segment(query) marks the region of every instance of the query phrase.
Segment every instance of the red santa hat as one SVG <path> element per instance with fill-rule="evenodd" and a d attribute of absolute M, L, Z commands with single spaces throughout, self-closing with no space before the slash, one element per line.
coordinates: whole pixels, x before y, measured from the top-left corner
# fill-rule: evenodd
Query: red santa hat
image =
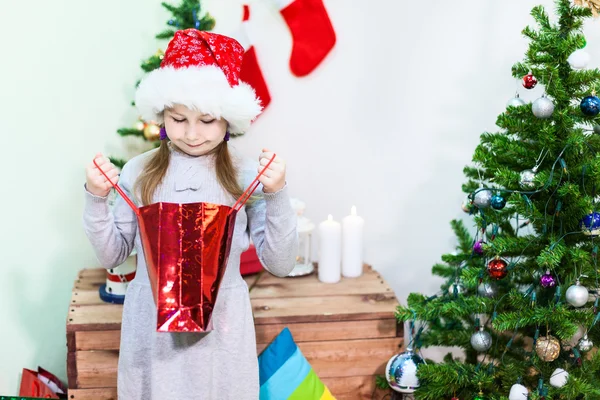
<path fill-rule="evenodd" d="M 163 123 L 163 109 L 179 104 L 215 117 L 224 119 L 229 123 L 228 131 L 233 134 L 242 134 L 248 129 L 252 121 L 260 114 L 262 108 L 253 88 L 239 79 L 245 49 L 235 40 L 226 36 L 194 29 L 178 30 L 166 49 L 160 68 L 149 73 L 140 83 L 135 98 L 136 105 L 143 120 Z"/>

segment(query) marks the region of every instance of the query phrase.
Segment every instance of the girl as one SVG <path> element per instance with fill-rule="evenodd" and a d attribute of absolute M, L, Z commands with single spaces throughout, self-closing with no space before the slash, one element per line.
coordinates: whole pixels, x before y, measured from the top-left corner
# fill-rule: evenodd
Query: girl
<path fill-rule="evenodd" d="M 124 262 L 135 246 L 138 259 L 137 274 L 128 287 L 123 313 L 118 374 L 118 400 L 184 400 L 259 399 L 259 383 L 254 324 L 248 289 L 239 272 L 240 254 L 248 248 L 250 236 L 267 271 L 279 276 L 287 276 L 294 266 L 297 241 L 295 219 L 286 188 L 284 161 L 277 156 L 260 179 L 262 186 L 253 200 L 238 212 L 229 259 L 212 316 L 213 330 L 207 333 L 174 333 L 156 332 L 156 310 L 138 230 L 135 214 L 122 198 L 118 197 L 111 215 L 106 201 L 111 185 L 93 163 L 86 168 L 86 202 L 84 214 L 85 231 L 102 265 L 110 269 Z M 99 154 L 94 160 L 113 182 L 117 181 L 126 194 L 141 206 L 157 202 L 187 203 L 206 202 L 232 206 L 273 154 L 265 149 L 260 156 L 258 169 L 246 166 L 230 156 L 227 143 L 231 134 L 243 134 L 261 109 L 253 90 L 238 79 L 244 50 L 238 42 L 225 36 L 190 29 L 177 32 L 167 48 L 160 68 L 150 73 L 141 83 L 136 94 L 136 104 L 143 118 L 162 123 L 160 148 L 135 157 L 125 165 L 119 177 L 114 166 Z"/>

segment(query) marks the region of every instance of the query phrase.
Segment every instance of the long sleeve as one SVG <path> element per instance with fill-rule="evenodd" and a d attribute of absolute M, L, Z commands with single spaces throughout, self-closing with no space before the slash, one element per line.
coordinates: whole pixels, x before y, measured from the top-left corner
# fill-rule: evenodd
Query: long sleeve
<path fill-rule="evenodd" d="M 92 195 L 85 189 L 85 202 L 83 218 L 83 224 L 85 232 L 92 245 L 96 255 L 101 265 L 108 269 L 116 267 L 125 261 L 132 251 L 137 228 L 136 216 L 134 212 L 120 195 L 118 195 L 112 212 L 109 208 L 107 197 L 100 197 Z M 120 176 L 119 185 L 132 200 L 131 191 L 133 180 L 128 165 L 125 165 Z"/>
<path fill-rule="evenodd" d="M 263 193 L 260 185 L 255 194 L 258 199 L 246 207 L 246 212 L 248 216 L 248 224 L 252 240 L 256 248 L 257 254 L 265 269 L 274 275 L 282 277 L 288 275 L 294 267 L 298 247 L 297 224 L 297 219 L 290 202 L 287 185 L 277 193 Z"/>

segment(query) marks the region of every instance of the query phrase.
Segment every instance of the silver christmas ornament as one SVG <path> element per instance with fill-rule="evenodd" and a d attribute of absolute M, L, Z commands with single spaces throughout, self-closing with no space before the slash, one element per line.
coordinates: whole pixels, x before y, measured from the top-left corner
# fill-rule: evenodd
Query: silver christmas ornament
<path fill-rule="evenodd" d="M 586 352 L 590 351 L 593 348 L 594 344 L 588 337 L 586 333 L 581 339 L 578 344 L 578 349 L 582 352 Z"/>
<path fill-rule="evenodd" d="M 470 342 L 472 346 L 476 351 L 481 353 L 485 352 L 490 349 L 492 343 L 492 339 L 490 334 L 481 328 L 471 336 Z"/>
<path fill-rule="evenodd" d="M 485 297 L 492 298 L 496 296 L 498 289 L 497 285 L 495 283 L 491 282 L 482 282 L 482 283 L 478 285 L 478 294 L 483 297 Z"/>
<path fill-rule="evenodd" d="M 492 198 L 492 194 L 491 190 L 487 189 L 478 189 L 478 190 L 474 196 L 473 204 L 477 207 L 480 208 L 486 208 L 490 206 L 491 198 Z"/>
<path fill-rule="evenodd" d="M 586 68 L 590 60 L 590 54 L 583 49 L 578 49 L 569 56 L 567 60 L 570 65 L 572 69 L 582 69 Z"/>
<path fill-rule="evenodd" d="M 465 292 L 465 288 L 464 287 L 460 281 L 458 281 L 451 284 L 448 289 L 448 294 L 452 296 L 454 296 L 455 292 L 458 295 L 462 294 Z"/>
<path fill-rule="evenodd" d="M 508 396 L 509 400 L 527 400 L 528 398 L 528 389 L 524 386 L 520 384 L 514 384 L 511 388 Z"/>
<path fill-rule="evenodd" d="M 556 388 L 560 388 L 564 386 L 565 385 L 567 381 L 569 376 L 568 372 L 561 368 L 556 368 L 558 369 L 555 369 L 550 378 L 550 385 Z"/>
<path fill-rule="evenodd" d="M 520 179 L 519 183 L 522 189 L 528 189 L 526 190 L 534 189 L 536 186 L 534 179 L 536 175 L 536 173 L 535 169 L 529 169 L 522 171 L 520 174 Z"/>
<path fill-rule="evenodd" d="M 507 107 L 509 106 L 518 107 L 526 104 L 526 102 L 520 98 L 518 94 L 516 94 L 515 97 L 511 98 L 507 103 Z"/>
<path fill-rule="evenodd" d="M 387 363 L 385 371 L 386 378 L 390 387 L 394 390 L 401 393 L 413 393 L 420 385 L 417 376 L 417 372 L 419 365 L 424 364 L 423 360 L 418 354 L 414 353 L 411 347 L 408 347 L 407 351 L 393 356 Z"/>
<path fill-rule="evenodd" d="M 532 107 L 532 111 L 535 116 L 542 119 L 550 118 L 554 110 L 554 105 L 552 101 L 544 95 L 533 102 Z"/>
<path fill-rule="evenodd" d="M 589 294 L 588 290 L 577 281 L 575 285 L 571 285 L 567 290 L 565 295 L 567 302 L 575 307 L 581 307 L 585 305 L 588 301 Z"/>

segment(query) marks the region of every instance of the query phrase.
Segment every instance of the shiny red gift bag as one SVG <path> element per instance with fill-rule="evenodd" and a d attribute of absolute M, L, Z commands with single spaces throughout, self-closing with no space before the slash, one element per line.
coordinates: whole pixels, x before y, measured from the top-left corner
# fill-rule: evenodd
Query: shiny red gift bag
<path fill-rule="evenodd" d="M 212 330 L 211 317 L 228 260 L 237 213 L 258 187 L 258 179 L 274 159 L 275 154 L 233 207 L 208 203 L 195 203 L 185 204 L 161 202 L 138 208 L 117 185 L 112 184 L 136 214 L 148 273 L 157 309 L 157 332 L 204 332 Z"/>
<path fill-rule="evenodd" d="M 24 368 L 23 367 L 20 385 L 19 396 L 25 397 L 35 398 L 56 399 L 60 399 L 59 392 L 66 398 L 66 391 L 63 385 L 58 381 L 57 385 L 54 390 L 46 383 L 43 380 L 49 381 L 46 375 L 50 375 L 52 378 L 56 379 L 53 375 L 40 368 L 38 372 Z M 54 382 L 51 378 L 49 382 Z"/>

